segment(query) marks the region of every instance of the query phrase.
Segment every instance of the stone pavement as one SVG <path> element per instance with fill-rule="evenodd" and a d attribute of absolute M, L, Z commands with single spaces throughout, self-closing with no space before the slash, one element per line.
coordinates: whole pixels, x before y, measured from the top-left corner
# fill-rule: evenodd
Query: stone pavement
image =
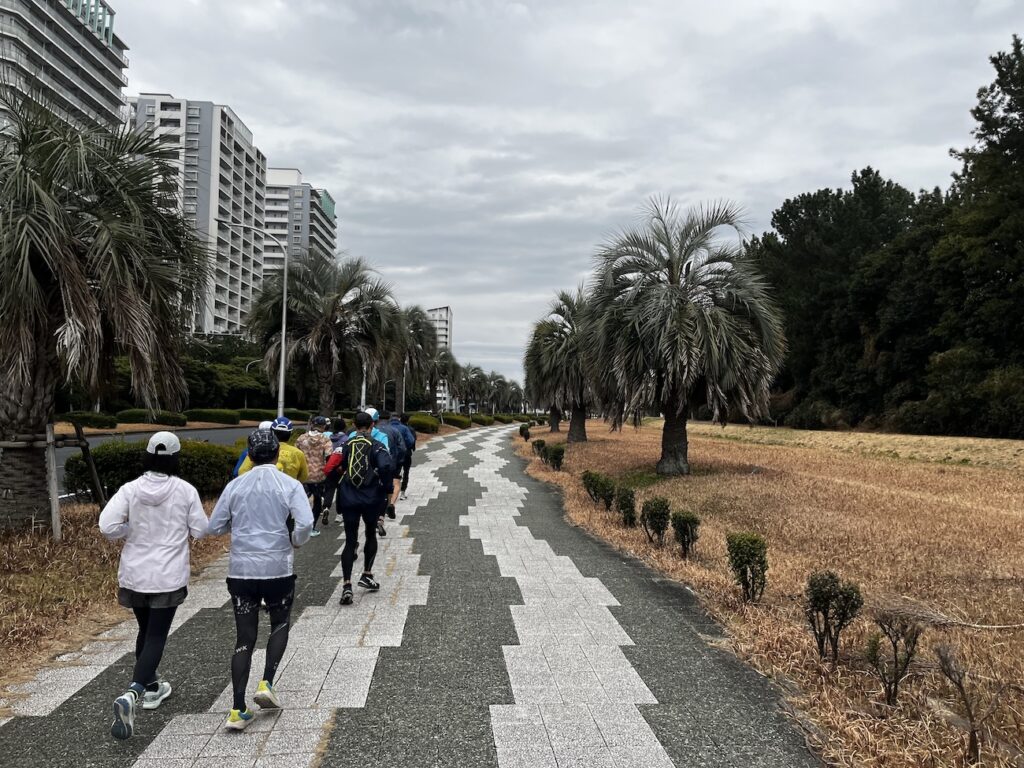
<path fill-rule="evenodd" d="M 12 696 L 13 719 L 0 721 L 0 767 L 73 766 L 167 768 L 296 766 L 565 768 L 819 766 L 779 708 L 777 694 L 764 679 L 704 638 L 721 636 L 689 592 L 564 522 L 557 493 L 526 475 L 510 444 L 511 430 L 494 427 L 435 440 L 417 453 L 409 495 L 382 544 L 375 571 L 383 589 L 374 595 L 357 591 L 355 605 L 339 607 L 341 529 L 333 524 L 296 555 L 297 597 L 289 646 L 276 683 L 286 707 L 281 713 L 262 713 L 246 733 L 224 733 L 222 726 L 230 700 L 229 662 L 235 631 L 223 579 L 227 563 L 214 564 L 193 586 L 176 622 L 161 669 L 176 691 L 158 711 L 139 713 L 134 739 L 118 743 L 108 736 L 110 702 L 123 688 L 132 668 L 133 622 L 125 622 L 43 672 Z M 262 650 L 252 662 L 256 675 L 262 668 Z"/>

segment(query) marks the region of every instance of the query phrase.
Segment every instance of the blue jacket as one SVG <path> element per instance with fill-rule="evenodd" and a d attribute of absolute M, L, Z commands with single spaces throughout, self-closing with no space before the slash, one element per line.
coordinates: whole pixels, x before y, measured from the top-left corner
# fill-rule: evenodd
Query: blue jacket
<path fill-rule="evenodd" d="M 380 422 L 378 425 L 379 430 L 388 436 L 387 444 L 388 450 L 391 456 L 395 472 L 399 471 L 403 465 L 408 450 L 404 439 L 393 423 L 389 422 Z"/>
<path fill-rule="evenodd" d="M 392 417 L 390 425 L 396 429 L 403 438 L 409 452 L 415 451 L 416 447 L 416 434 L 414 430 L 407 425 L 402 423 L 398 418 Z"/>

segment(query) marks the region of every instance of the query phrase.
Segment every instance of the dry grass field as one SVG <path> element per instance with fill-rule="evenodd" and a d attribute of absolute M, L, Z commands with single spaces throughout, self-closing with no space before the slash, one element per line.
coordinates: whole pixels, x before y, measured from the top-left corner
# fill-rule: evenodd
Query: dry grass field
<path fill-rule="evenodd" d="M 942 641 L 956 645 L 974 677 L 973 692 L 984 709 L 1004 683 L 996 713 L 989 719 L 984 765 L 1024 765 L 1016 745 L 1024 745 L 1024 637 L 1024 630 L 995 630 L 930 626 L 925 633 L 913 674 L 894 709 L 881 705 L 880 685 L 864 660 L 864 649 L 872 628 L 868 607 L 893 596 L 908 597 L 953 620 L 984 625 L 1024 624 L 1024 443 L 1009 441 L 800 431 L 692 424 L 690 450 L 693 476 L 663 480 L 652 473 L 660 450 L 660 422 L 614 434 L 597 421 L 588 424 L 589 442 L 569 447 L 563 472 L 550 471 L 517 439 L 519 453 L 531 457 L 530 474 L 563 487 L 570 520 L 692 586 L 728 630 L 736 653 L 782 684 L 826 760 L 840 766 L 962 766 L 966 733 L 953 723 L 964 711 L 938 670 L 934 648 Z M 695 558 L 684 562 L 674 542 L 661 548 L 651 545 L 640 528 L 625 529 L 614 515 L 591 503 L 578 477 L 586 469 L 607 473 L 637 488 L 637 512 L 644 498 L 666 496 L 674 509 L 690 508 L 703 518 Z M 868 606 L 843 638 L 843 656 L 837 668 L 819 661 L 800 603 L 808 574 L 827 567 L 860 584 Z M 769 547 L 768 588 L 760 605 L 744 606 L 728 569 L 724 536 L 730 531 L 754 531 L 766 537 Z M 552 442 L 566 438 L 535 427 L 533 436 Z"/>

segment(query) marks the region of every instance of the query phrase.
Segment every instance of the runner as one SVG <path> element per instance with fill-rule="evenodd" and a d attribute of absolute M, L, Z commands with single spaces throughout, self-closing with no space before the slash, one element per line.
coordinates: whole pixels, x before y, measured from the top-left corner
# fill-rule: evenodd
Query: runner
<path fill-rule="evenodd" d="M 393 414 L 392 421 L 401 432 L 406 441 L 407 453 L 402 468 L 402 474 L 399 499 L 404 500 L 408 497 L 406 493 L 408 487 L 413 455 L 416 449 L 417 437 L 415 429 L 409 425 L 409 417 L 408 413 L 403 413 L 400 418 Z"/>
<path fill-rule="evenodd" d="M 391 421 L 391 414 L 385 411 L 381 416 L 377 428 L 388 436 L 388 448 L 392 459 L 393 469 L 393 483 L 387 494 L 386 514 L 389 519 L 396 519 L 395 507 L 400 491 L 400 482 L 399 477 L 408 451 L 404 437 Z"/>
<path fill-rule="evenodd" d="M 296 440 L 296 446 L 305 456 L 308 469 L 308 479 L 305 485 L 306 492 L 312 499 L 312 512 L 314 521 L 313 536 L 320 535 L 315 525 L 322 515 L 322 523 L 325 527 L 329 524 L 328 509 L 324 507 L 325 482 L 324 466 L 328 456 L 333 452 L 332 441 L 324 435 L 324 429 L 331 423 L 326 416 L 315 416 L 311 421 L 310 430 Z"/>
<path fill-rule="evenodd" d="M 192 485 L 178 477 L 180 441 L 172 432 L 157 432 L 149 441 L 143 459 L 144 475 L 122 486 L 103 509 L 99 518 L 99 530 L 109 540 L 125 540 L 120 559 L 118 600 L 121 605 L 132 609 L 138 623 L 133 674 L 130 688 L 115 700 L 111 736 L 126 740 L 133 735 L 136 704 L 141 697 L 143 710 L 157 709 L 172 692 L 172 686 L 161 678 L 157 670 L 177 607 L 186 599 L 190 573 L 189 536 L 198 540 L 208 533 L 208 520 L 198 493 Z"/>
<path fill-rule="evenodd" d="M 328 474 L 339 470 L 341 475 L 338 491 L 338 505 L 345 527 L 345 543 L 341 558 L 343 573 L 343 589 L 340 602 L 343 606 L 353 602 L 351 578 L 357 550 L 360 521 L 366 526 L 366 540 L 363 548 L 364 569 L 358 584 L 369 591 L 378 591 L 381 585 L 373 578 L 373 566 L 377 548 L 376 530 L 381 507 L 381 500 L 393 485 L 391 457 L 384 445 L 372 437 L 373 421 L 369 413 L 357 413 L 355 419 L 356 431 L 339 454 L 332 454 L 327 465 Z"/>
<path fill-rule="evenodd" d="M 332 443 L 333 453 L 340 452 L 349 438 L 346 432 L 346 423 L 344 418 L 339 417 L 334 420 L 331 432 L 329 436 Z M 324 513 L 325 519 L 334 502 L 340 475 L 336 472 L 331 474 L 325 473 L 324 490 Z"/>
<path fill-rule="evenodd" d="M 308 469 L 305 454 L 289 442 L 292 436 L 293 428 L 292 422 L 288 418 L 281 416 L 273 421 L 270 428 L 280 444 L 280 452 L 277 464 L 277 468 L 299 482 L 305 484 L 308 480 Z M 248 456 L 239 469 L 239 477 L 252 469 L 253 465 Z"/>
<path fill-rule="evenodd" d="M 366 408 L 364 412 L 368 414 L 372 420 L 371 438 L 379 442 L 390 451 L 389 438 L 387 434 L 378 428 L 379 412 L 371 406 Z M 383 522 L 384 513 L 388 503 L 386 493 L 381 504 L 377 525 L 377 535 L 385 538 L 387 534 Z M 350 439 L 356 436 L 357 432 L 353 431 L 349 436 Z"/>
<path fill-rule="evenodd" d="M 246 447 L 241 453 L 237 462 L 236 463 L 232 472 L 232 479 L 238 476 L 242 465 L 248 455 L 248 451 Z M 269 421 L 263 421 L 258 425 L 257 429 L 270 429 L 273 422 Z"/>
<path fill-rule="evenodd" d="M 287 647 L 291 608 L 294 596 L 293 548 L 305 544 L 309 539 L 313 524 L 312 512 L 301 482 L 277 470 L 281 445 L 274 431 L 257 430 L 248 439 L 249 459 L 255 463 L 251 470 L 228 484 L 217 503 L 210 521 L 210 532 L 218 534 L 232 531 L 227 586 L 233 602 L 237 636 L 231 667 L 234 703 L 224 727 L 235 730 L 244 730 L 256 716 L 246 706 L 245 691 L 250 672 L 252 656 L 258 637 L 259 611 L 262 602 L 269 614 L 271 629 L 267 644 L 263 677 L 254 695 L 254 703 L 265 709 L 281 708 L 273 685 L 275 674 Z"/>

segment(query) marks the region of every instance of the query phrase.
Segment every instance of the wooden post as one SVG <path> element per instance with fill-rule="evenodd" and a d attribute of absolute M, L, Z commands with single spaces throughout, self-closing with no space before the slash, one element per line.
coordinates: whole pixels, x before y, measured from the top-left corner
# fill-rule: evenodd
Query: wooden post
<path fill-rule="evenodd" d="M 54 428 L 52 423 L 47 423 L 46 428 L 46 455 L 48 487 L 51 515 L 51 528 L 54 541 L 58 542 L 62 540 L 60 508 L 60 502 L 58 494 L 56 456 L 55 447 Z"/>
<path fill-rule="evenodd" d="M 99 477 L 98 472 L 82 427 L 79 423 L 73 424 L 82 453 L 83 459 L 89 471 L 92 490 L 93 500 L 101 509 L 105 507 L 106 501 L 105 492 Z"/>

